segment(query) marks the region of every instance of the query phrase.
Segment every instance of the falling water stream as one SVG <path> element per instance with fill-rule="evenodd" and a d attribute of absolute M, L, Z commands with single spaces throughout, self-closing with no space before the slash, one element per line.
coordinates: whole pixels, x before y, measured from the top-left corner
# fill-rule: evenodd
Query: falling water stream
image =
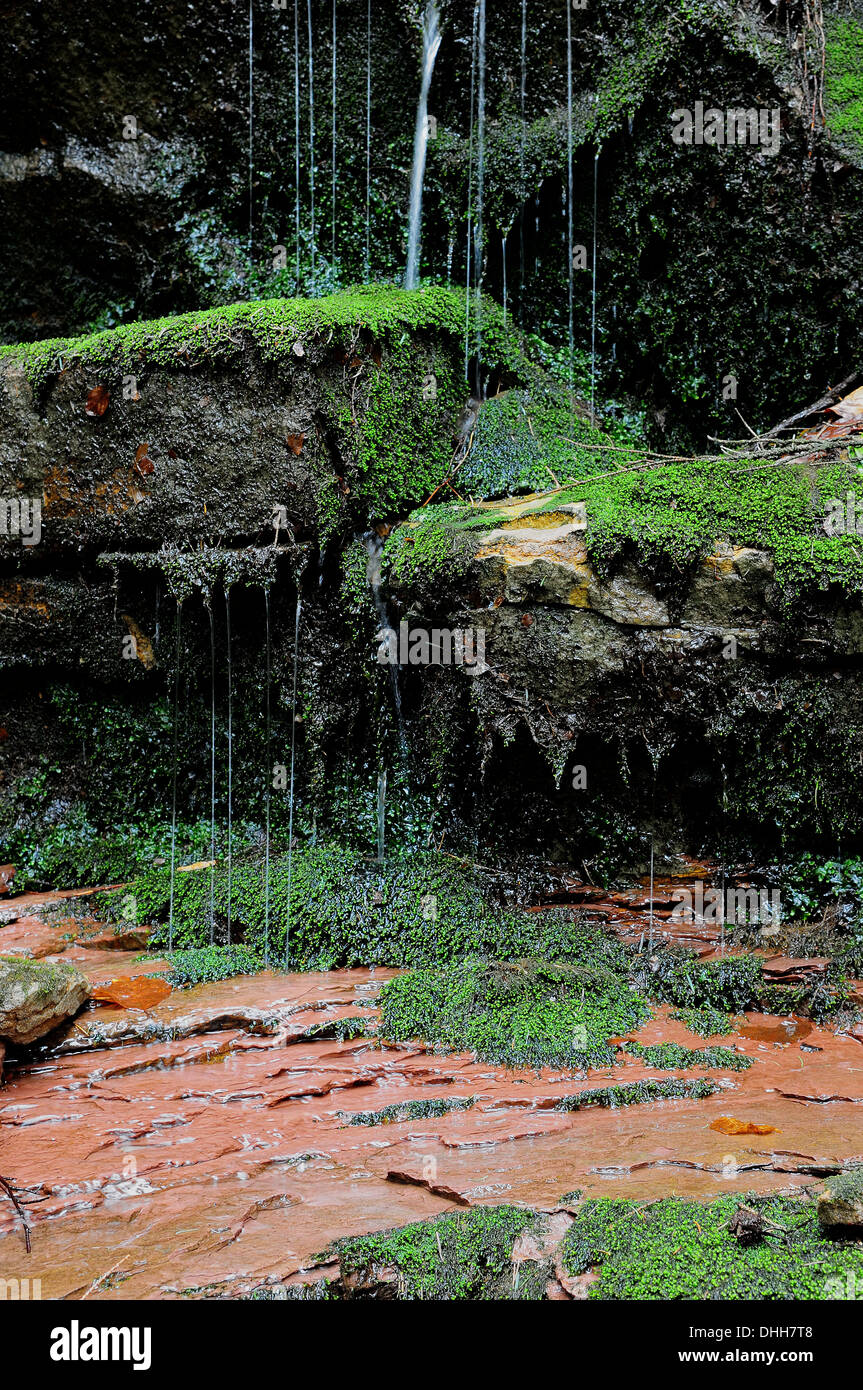
<path fill-rule="evenodd" d="M 484 190 L 485 166 L 485 74 L 486 0 L 478 0 L 477 91 L 477 197 L 475 231 L 475 269 L 477 284 L 477 332 L 476 336 L 477 346 L 478 372 L 481 372 L 482 326 L 482 287 L 484 271 Z"/>
<path fill-rule="evenodd" d="M 419 274 L 423 186 L 426 162 L 428 137 L 428 96 L 436 58 L 442 39 L 439 24 L 440 17 L 436 0 L 429 0 L 422 19 L 422 78 L 416 118 L 408 223 L 409 227 L 405 289 L 413 289 L 417 286 Z"/>
<path fill-rule="evenodd" d="M 301 599 L 298 592 L 295 614 L 293 665 L 291 739 L 290 754 L 288 846 L 286 930 L 284 962 L 285 969 L 289 969 L 290 953 L 291 900 L 292 888 L 293 845 L 294 794 L 295 780 L 295 745 L 297 714 L 296 710 L 298 675 L 299 634 L 302 606 Z"/>
<path fill-rule="evenodd" d="M 519 95 L 520 105 L 520 179 L 523 190 L 525 175 L 525 117 L 526 77 L 527 33 L 527 0 L 522 0 L 521 17 L 521 48 L 520 91 Z M 524 279 L 524 209 L 522 205 L 519 221 L 520 237 L 519 247 L 520 267 L 519 300 L 520 317 L 523 319 Z"/>
<path fill-rule="evenodd" d="M 173 928 L 176 851 L 177 797 L 178 718 L 179 714 L 179 681 L 180 673 L 182 600 L 178 600 L 176 608 L 173 708 L 172 759 L 172 798 L 169 925 L 169 950 L 173 950 Z"/>
<path fill-rule="evenodd" d="M 270 825 L 272 776 L 271 753 L 271 634 L 269 585 L 264 588 L 265 603 L 266 683 L 266 759 L 265 782 L 265 862 L 264 885 L 265 909 L 265 946 L 264 957 L 265 967 L 269 968 L 269 926 L 270 904 Z"/>
<path fill-rule="evenodd" d="M 300 91 L 299 68 L 299 33 L 298 0 L 294 0 L 294 87 L 295 133 L 294 145 L 295 161 L 295 235 L 296 257 L 296 283 L 297 293 L 300 293 L 301 267 L 301 233 L 300 210 Z"/>
<path fill-rule="evenodd" d="M 385 857 L 385 830 L 387 770 L 384 765 L 378 772 L 377 795 L 377 853 L 379 862 L 383 864 Z"/>
<path fill-rule="evenodd" d="M 227 939 L 231 945 L 232 893 L 232 803 L 233 727 L 232 711 L 233 705 L 230 600 L 230 586 L 224 590 L 226 621 L 227 710 L 227 750 L 228 754 L 227 815 Z"/>
<path fill-rule="evenodd" d="M 249 0 L 248 30 L 248 176 L 249 220 L 249 256 L 252 256 L 254 211 L 253 177 L 254 157 L 254 82 L 253 59 L 254 35 L 254 0 Z"/>
<path fill-rule="evenodd" d="M 316 237 L 315 206 L 315 147 L 313 35 L 312 5 L 311 0 L 307 0 L 308 54 L 309 140 L 310 170 L 309 174 L 310 190 L 310 245 L 312 288 L 314 289 Z"/>
<path fill-rule="evenodd" d="M 331 257 L 334 268 L 336 257 L 337 186 L 337 0 L 332 1 L 332 54 L 331 77 L 331 108 L 332 112 L 331 147 L 332 180 L 331 189 L 332 211 L 332 228 Z"/>
<path fill-rule="evenodd" d="M 595 152 L 594 167 L 594 198 L 593 221 L 592 274 L 591 342 L 591 422 L 594 423 L 595 419 L 596 340 L 596 305 L 597 283 L 597 218 L 598 196 L 598 168 L 599 150 Z"/>
<path fill-rule="evenodd" d="M 465 340 L 465 377 L 468 377 L 470 321 L 472 252 L 473 234 L 473 184 L 474 162 L 474 105 L 476 78 L 478 14 L 479 0 L 475 2 L 473 14 L 472 43 L 471 52 L 470 113 L 469 119 L 468 172 L 467 235 L 466 262 Z"/>
<path fill-rule="evenodd" d="M 214 615 L 212 605 L 212 597 L 208 602 L 208 611 L 210 635 L 211 699 L 210 778 L 211 825 L 210 844 L 210 944 L 214 944 L 215 930 L 215 858 L 216 824 L 215 805 L 216 801 L 215 780 L 215 763 L 216 759 L 215 738 L 216 679 L 215 672 L 215 638 Z"/>
<path fill-rule="evenodd" d="M 574 285 L 573 246 L 573 85 L 572 62 L 572 22 L 571 7 L 567 4 L 567 201 L 567 255 L 568 277 L 568 324 L 569 378 L 570 390 L 574 384 Z"/>
<path fill-rule="evenodd" d="M 367 43 L 366 66 L 366 177 L 365 200 L 365 249 L 364 264 L 366 280 L 370 273 L 370 202 L 371 180 L 371 0 L 367 0 Z"/>

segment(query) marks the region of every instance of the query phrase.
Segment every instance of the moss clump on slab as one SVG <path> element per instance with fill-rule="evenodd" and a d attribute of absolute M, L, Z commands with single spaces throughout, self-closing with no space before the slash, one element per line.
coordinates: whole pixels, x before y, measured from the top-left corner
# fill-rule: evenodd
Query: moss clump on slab
<path fill-rule="evenodd" d="M 682 1080 L 675 1079 L 662 1081 L 643 1081 L 587 1090 L 560 1098 L 553 1107 L 557 1111 L 573 1112 L 592 1107 L 615 1109 L 625 1106 L 674 1099 L 701 1099 L 715 1094 L 720 1088 L 716 1082 L 706 1079 Z"/>
<path fill-rule="evenodd" d="M 615 1198 L 585 1201 L 562 1243 L 563 1265 L 572 1276 L 596 1267 L 600 1277 L 590 1290 L 589 1298 L 651 1300 L 692 1299 L 724 1299 L 815 1300 L 835 1297 L 836 1279 L 844 1286 L 849 1269 L 863 1277 L 863 1246 L 850 1244 L 840 1246 L 821 1237 L 814 1205 L 786 1197 L 723 1196 L 708 1204 L 667 1198 L 646 1206 Z M 756 1208 L 773 1227 L 759 1243 L 741 1244 L 729 1230 L 729 1223 L 741 1202 Z"/>
<path fill-rule="evenodd" d="M 683 1007 L 672 1010 L 669 1016 L 672 1020 L 681 1022 L 693 1033 L 706 1038 L 717 1036 L 726 1036 L 734 1031 L 730 1014 L 708 1005 Z"/>
<path fill-rule="evenodd" d="M 255 345 L 265 360 L 293 359 L 294 364 L 304 356 L 307 343 L 340 342 L 345 332 L 365 332 L 378 338 L 395 334 L 437 330 L 462 335 L 464 320 L 464 294 L 439 287 L 408 291 L 391 286 L 368 285 L 317 299 L 286 298 L 246 301 L 201 311 L 123 325 L 80 338 L 54 339 L 0 347 L 0 362 L 19 363 L 35 386 L 78 362 L 91 369 L 120 373 L 145 364 L 181 370 L 203 363 L 225 361 L 238 356 L 246 344 L 243 335 Z M 490 303 L 486 308 L 486 322 L 495 352 L 506 352 L 501 317 Z"/>
<path fill-rule="evenodd" d="M 211 946 L 173 952 L 167 957 L 171 963 L 171 968 L 166 978 L 174 987 L 188 987 L 202 983 L 218 981 L 242 974 L 255 974 L 263 968 L 263 962 L 250 948 L 240 945 L 228 946 Z"/>
<path fill-rule="evenodd" d="M 290 918 L 289 965 L 296 970 L 382 965 L 397 966 L 444 963 L 469 955 L 564 957 L 577 951 L 583 928 L 567 914 L 507 912 L 486 902 L 481 875 L 470 863 L 432 852 L 395 855 L 383 864 L 363 858 L 357 851 L 331 843 L 297 847 L 290 858 L 284 853 L 270 857 L 269 876 L 261 856 L 234 859 L 229 877 L 226 863 L 178 873 L 174 885 L 173 943 L 179 948 L 208 945 L 211 937 L 211 892 L 213 907 L 212 929 L 217 943 L 228 940 L 228 898 L 231 904 L 230 939 L 242 942 L 278 968 L 285 962 L 286 937 Z M 171 888 L 169 869 L 160 867 L 135 880 L 116 903 L 134 897 L 138 922 L 153 925 L 152 945 L 167 944 Z"/>
<path fill-rule="evenodd" d="M 401 1228 L 335 1243 L 323 1258 L 338 1258 L 342 1278 L 371 1291 L 377 1286 L 395 1280 L 395 1296 L 404 1300 L 427 1299 L 455 1301 L 505 1299 L 538 1300 L 544 1297 L 547 1273 L 540 1262 L 527 1262 L 514 1268 L 511 1256 L 519 1235 L 538 1228 L 541 1220 L 531 1210 L 509 1206 L 496 1206 L 449 1214 Z"/>
<path fill-rule="evenodd" d="M 376 1111 L 349 1112 L 339 1111 L 338 1116 L 346 1126 L 370 1126 L 385 1125 L 418 1119 L 437 1118 L 452 1112 L 471 1109 L 476 1103 L 476 1097 L 454 1097 L 409 1101 L 393 1104 Z"/>
<path fill-rule="evenodd" d="M 625 955 L 620 947 L 594 927 L 573 932 L 570 958 L 550 963 L 532 960 L 510 962 L 469 959 L 440 970 L 418 970 L 387 982 L 381 993 L 381 1036 L 394 1041 L 419 1038 L 450 1048 L 472 1051 L 481 1060 L 518 1067 L 610 1065 L 615 1057 L 607 1038 L 637 1026 L 649 1016 L 649 1007 L 627 984 Z"/>
<path fill-rule="evenodd" d="M 640 1059 L 648 1067 L 665 1070 L 712 1069 L 724 1069 L 738 1071 L 747 1070 L 752 1064 L 751 1059 L 740 1053 L 728 1048 L 714 1047 L 703 1049 L 691 1049 L 672 1043 L 644 1045 L 635 1042 L 626 1044 L 626 1051 Z"/>
<path fill-rule="evenodd" d="M 776 581 L 788 597 L 837 584 L 850 593 L 863 594 L 863 556 L 854 533 L 827 535 L 824 530 L 828 498 L 842 498 L 855 484 L 854 464 L 847 459 L 823 464 L 812 474 L 805 466 L 765 467 L 735 459 L 704 459 L 654 465 L 636 449 L 595 450 L 586 457 L 567 444 L 576 466 L 560 470 L 558 488 L 546 469 L 501 462 L 502 478 L 516 475 L 548 490 L 534 499 L 524 525 L 540 526 L 542 516 L 577 502 L 585 505 L 587 522 L 584 538 L 588 557 L 600 575 L 609 575 L 626 558 L 634 559 L 669 592 L 686 588 L 695 566 L 722 542 L 766 551 L 773 558 Z M 512 513 L 452 501 L 411 514 L 387 542 L 385 553 L 392 583 L 407 584 L 464 574 L 485 533 L 498 527 Z M 482 482 L 492 492 L 492 480 L 488 476 L 476 483 Z M 517 450 L 532 450 L 522 440 Z"/>

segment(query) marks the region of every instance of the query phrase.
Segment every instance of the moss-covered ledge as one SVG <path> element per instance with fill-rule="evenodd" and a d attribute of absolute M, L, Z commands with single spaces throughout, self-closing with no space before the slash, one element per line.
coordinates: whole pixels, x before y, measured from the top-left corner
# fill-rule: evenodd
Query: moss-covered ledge
<path fill-rule="evenodd" d="M 24 497 L 42 497 L 42 546 L 48 550 L 83 541 L 105 548 L 151 548 L 165 540 L 187 545 L 231 540 L 253 543 L 272 538 L 274 506 L 283 506 L 292 532 L 299 537 L 345 529 L 403 512 L 439 487 L 452 464 L 453 434 L 469 393 L 464 358 L 465 298 L 459 291 L 433 287 L 410 292 L 387 286 L 352 290 L 323 299 L 251 302 L 120 327 L 77 339 L 56 339 L 0 349 L 0 468 Z M 484 344 L 489 366 L 518 381 L 528 368 L 524 345 L 492 301 L 482 302 Z M 0 542 L 20 551 L 16 536 Z"/>

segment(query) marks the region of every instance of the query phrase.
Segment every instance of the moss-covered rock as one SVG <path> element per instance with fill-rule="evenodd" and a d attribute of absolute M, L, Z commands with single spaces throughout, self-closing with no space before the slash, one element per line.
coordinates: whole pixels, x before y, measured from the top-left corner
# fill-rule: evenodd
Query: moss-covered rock
<path fill-rule="evenodd" d="M 22 1045 L 32 1043 L 78 1012 L 89 996 L 88 981 L 77 969 L 63 962 L 50 963 L 0 956 L 0 1038 Z"/>

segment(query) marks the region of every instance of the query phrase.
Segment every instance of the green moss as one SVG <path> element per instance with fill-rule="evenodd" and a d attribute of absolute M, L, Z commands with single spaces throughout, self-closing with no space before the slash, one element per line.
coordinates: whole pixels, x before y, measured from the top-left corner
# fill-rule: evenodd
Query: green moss
<path fill-rule="evenodd" d="M 166 978 L 174 987 L 184 987 L 226 979 L 241 974 L 253 974 L 263 969 L 263 963 L 257 955 L 247 947 L 240 945 L 228 946 L 208 946 L 185 951 L 176 951 L 167 956 L 172 966 Z"/>
<path fill-rule="evenodd" d="M 825 16 L 825 93 L 828 121 L 828 131 L 834 136 L 848 141 L 859 148 L 863 148 L 863 26 L 851 17 Z"/>
<path fill-rule="evenodd" d="M 538 1300 L 544 1296 L 546 1277 L 542 1265 L 530 1261 L 516 1272 L 510 1259 L 518 1236 L 537 1225 L 537 1217 L 530 1210 L 508 1206 L 496 1206 L 443 1215 L 432 1220 L 337 1243 L 326 1254 L 338 1258 L 342 1277 L 373 1286 L 383 1271 L 396 1270 L 399 1298 L 463 1301 L 507 1298 Z"/>
<path fill-rule="evenodd" d="M 674 1079 L 661 1081 L 649 1080 L 591 1089 L 560 1098 L 552 1108 L 560 1111 L 573 1112 L 592 1107 L 616 1109 L 624 1106 L 673 1099 L 701 1099 L 717 1093 L 720 1088 L 717 1082 L 706 1079 L 683 1080 Z"/>
<path fill-rule="evenodd" d="M 419 331 L 462 332 L 465 299 L 458 292 L 435 287 L 413 291 L 370 285 L 319 299 L 277 299 L 241 302 L 208 310 L 120 326 L 82 338 L 60 339 L 0 347 L 0 360 L 22 365 L 35 387 L 79 361 L 88 368 L 120 374 L 144 363 L 180 370 L 193 365 L 230 360 L 242 353 L 245 334 L 268 362 L 290 357 L 297 361 L 295 345 L 314 344 L 342 343 L 345 334 L 370 333 L 375 339 Z"/>
<path fill-rule="evenodd" d="M 708 1005 L 703 1006 L 683 1007 L 672 1010 L 669 1016 L 673 1020 L 682 1022 L 690 1031 L 706 1038 L 714 1036 L 724 1036 L 730 1034 L 733 1030 L 732 1020 L 729 1014 Z"/>
<path fill-rule="evenodd" d="M 569 959 L 548 963 L 521 960 L 508 965 L 471 958 L 442 970 L 417 970 L 389 981 L 381 992 L 381 1036 L 396 1042 L 418 1037 L 448 1048 L 471 1051 L 481 1060 L 518 1067 L 610 1065 L 615 1055 L 606 1043 L 609 1037 L 637 1026 L 650 1014 L 646 1003 L 630 988 L 625 975 L 626 958 L 619 945 L 594 928 L 583 927 L 571 936 Z"/>
<path fill-rule="evenodd" d="M 645 1045 L 637 1043 L 627 1043 L 626 1051 L 642 1060 L 647 1067 L 666 1070 L 686 1070 L 694 1068 L 742 1071 L 752 1066 L 752 1060 L 746 1056 L 729 1048 L 715 1047 L 700 1050 L 691 1049 L 672 1043 Z"/>
<path fill-rule="evenodd" d="M 821 1238 L 814 1206 L 790 1198 L 752 1196 L 723 1196 L 708 1205 L 668 1198 L 646 1206 L 617 1199 L 590 1200 L 582 1206 L 562 1244 L 563 1265 L 572 1276 L 598 1266 L 600 1280 L 590 1288 L 590 1298 L 652 1300 L 689 1299 L 825 1299 L 837 1296 L 828 1281 L 839 1280 L 844 1291 L 848 1271 L 863 1276 L 863 1246 L 838 1244 Z M 727 1227 L 741 1201 L 759 1210 L 774 1226 L 759 1243 L 742 1245 Z"/>
<path fill-rule="evenodd" d="M 267 896 L 264 864 L 257 854 L 233 861 L 230 884 L 232 941 L 242 941 L 273 963 L 283 961 L 290 905 L 290 963 L 292 969 L 329 969 L 352 966 L 433 964 L 481 953 L 507 957 L 536 955 L 555 960 L 576 951 L 584 930 L 567 914 L 506 912 L 487 904 L 480 875 L 471 865 L 443 854 L 412 852 L 380 863 L 370 862 L 355 850 L 333 844 L 316 844 L 295 848 L 289 869 L 287 854 L 272 855 Z M 211 872 L 206 868 L 175 876 L 173 943 L 181 949 L 210 943 Z M 122 895 L 135 897 L 138 922 L 153 924 L 152 944 L 166 944 L 171 887 L 169 870 L 161 868 L 139 878 Z M 228 870 L 221 861 L 212 876 L 216 942 L 227 939 Z"/>
<path fill-rule="evenodd" d="M 472 1108 L 476 1102 L 476 1097 L 455 1097 L 408 1101 L 394 1104 L 377 1111 L 349 1112 L 339 1111 L 337 1116 L 348 1126 L 369 1126 L 386 1125 L 415 1119 L 436 1118 L 455 1111 L 462 1111 Z"/>

